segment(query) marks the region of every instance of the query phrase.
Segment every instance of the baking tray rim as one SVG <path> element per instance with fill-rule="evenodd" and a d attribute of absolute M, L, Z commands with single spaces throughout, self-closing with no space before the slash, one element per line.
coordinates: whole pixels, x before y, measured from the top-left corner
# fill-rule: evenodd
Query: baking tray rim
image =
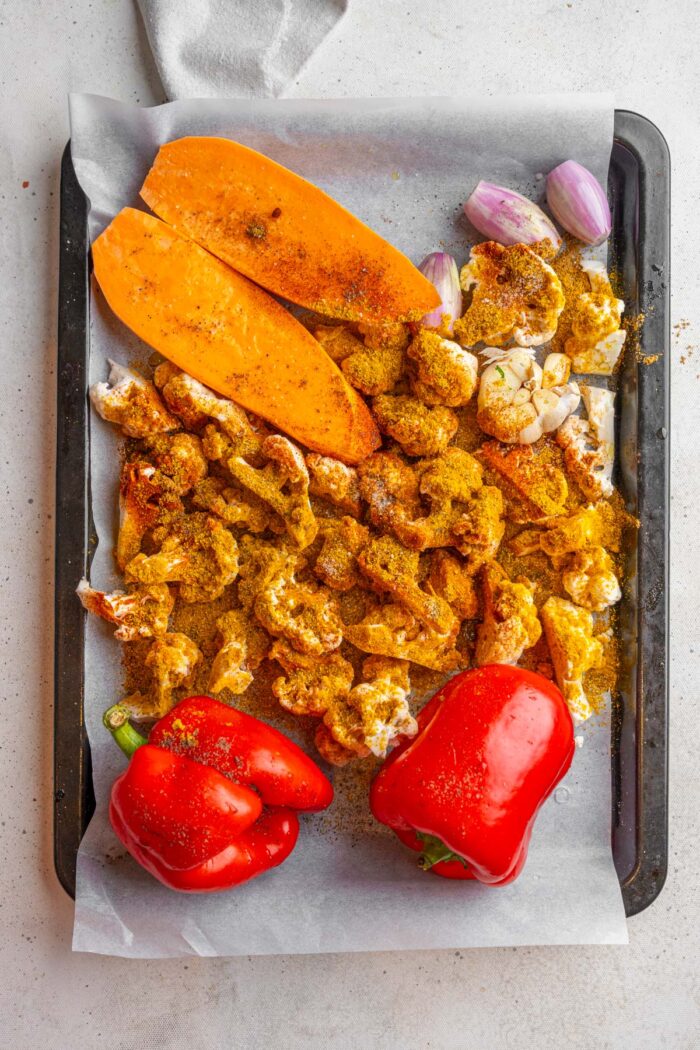
<path fill-rule="evenodd" d="M 74 595 L 75 584 L 89 563 L 96 539 L 90 512 L 87 394 L 87 356 L 89 352 L 89 242 L 87 232 L 88 201 L 77 183 L 68 142 L 62 156 L 57 391 L 56 533 L 54 769 L 54 865 L 58 879 L 67 893 L 74 898 L 77 849 L 94 807 L 91 778 L 90 753 L 83 717 L 84 686 L 83 639 L 85 615 Z M 646 840 L 640 846 L 637 826 L 636 863 L 620 883 L 628 917 L 647 908 L 661 892 L 667 875 L 668 835 L 668 613 L 669 405 L 668 354 L 670 339 L 668 301 L 669 271 L 670 161 L 667 143 L 659 129 L 643 115 L 627 110 L 615 110 L 614 146 L 629 151 L 643 169 L 645 151 L 656 151 L 665 205 L 656 219 L 665 282 L 656 321 L 662 325 L 662 402 L 659 406 L 664 440 L 661 456 L 663 483 L 663 583 L 659 600 L 663 609 L 662 705 L 655 713 L 655 732 L 661 732 L 662 748 L 656 743 L 651 756 L 662 792 L 655 797 L 653 833 L 655 840 L 651 869 Z M 643 755 L 648 736 L 643 702 L 636 715 L 636 755 Z M 636 813 L 643 807 L 643 798 L 636 797 Z M 637 794 L 643 793 L 644 783 L 636 783 Z M 644 284 L 640 272 L 637 286 Z"/>

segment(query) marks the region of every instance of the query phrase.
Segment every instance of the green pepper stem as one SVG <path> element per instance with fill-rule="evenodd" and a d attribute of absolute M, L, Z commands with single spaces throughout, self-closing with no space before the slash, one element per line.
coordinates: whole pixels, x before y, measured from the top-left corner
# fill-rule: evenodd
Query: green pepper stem
<path fill-rule="evenodd" d="M 467 867 L 466 861 L 461 856 L 450 849 L 442 840 L 435 836 L 420 832 L 417 832 L 417 836 L 423 843 L 423 849 L 419 857 L 418 862 L 419 866 L 424 870 L 428 870 L 435 865 L 444 861 L 452 861 L 457 860 Z"/>
<path fill-rule="evenodd" d="M 126 756 L 130 758 L 139 747 L 145 744 L 147 740 L 131 726 L 129 720 L 131 712 L 124 705 L 116 704 L 109 708 L 103 716 L 103 724 L 111 733 L 114 739 Z"/>

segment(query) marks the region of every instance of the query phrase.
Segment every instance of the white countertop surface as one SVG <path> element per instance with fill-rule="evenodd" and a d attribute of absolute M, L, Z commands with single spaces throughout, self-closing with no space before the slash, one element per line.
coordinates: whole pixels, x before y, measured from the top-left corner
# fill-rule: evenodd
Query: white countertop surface
<path fill-rule="evenodd" d="M 135 961 L 71 954 L 72 906 L 54 876 L 52 863 L 53 513 L 59 164 L 68 134 L 66 92 L 84 90 L 150 105 L 164 99 L 132 0 L 25 0 L 0 6 L 2 242 L 0 257 L 2 528 L 0 555 L 3 726 L 0 750 L 0 1047 L 15 1050 L 246 1048 L 408 1050 L 543 1050 L 552 1047 L 692 1050 L 700 1040 L 698 823 L 697 684 L 700 679 L 700 560 L 698 438 L 700 431 L 700 298 L 697 280 L 700 228 L 699 5 L 691 0 L 626 0 L 612 4 L 604 0 L 508 0 L 489 6 L 452 0 L 351 0 L 350 10 L 288 93 L 298 96 L 381 95 L 613 90 L 618 107 L 638 110 L 656 123 L 668 139 L 673 163 L 673 395 L 671 838 L 669 880 L 657 903 L 629 923 L 630 947 L 514 949 L 210 960 Z"/>

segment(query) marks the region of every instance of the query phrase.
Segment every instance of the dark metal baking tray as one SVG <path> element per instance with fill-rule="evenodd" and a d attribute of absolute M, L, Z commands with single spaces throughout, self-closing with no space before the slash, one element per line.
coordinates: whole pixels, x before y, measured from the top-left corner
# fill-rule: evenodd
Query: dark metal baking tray
<path fill-rule="evenodd" d="M 628 352 L 619 380 L 617 481 L 630 511 L 642 521 L 638 543 L 629 553 L 631 578 L 621 608 L 624 671 L 612 721 L 612 848 L 628 916 L 645 909 L 661 891 L 667 871 L 668 750 L 667 737 L 668 673 L 668 637 L 669 273 L 670 160 L 666 144 L 659 130 L 641 115 L 617 110 L 609 182 L 613 219 L 611 258 L 630 317 L 644 312 L 643 344 L 645 355 L 661 355 L 652 363 L 641 363 L 635 353 Z M 89 281 L 91 268 L 87 230 L 88 203 L 76 180 L 68 144 L 62 161 L 58 349 L 58 429 L 56 482 L 55 702 L 54 839 L 56 874 L 67 892 L 74 897 L 77 849 L 94 809 L 89 746 L 84 725 L 84 613 L 75 596 L 75 586 L 89 568 L 97 540 L 91 515 L 87 384 L 89 343 Z"/>

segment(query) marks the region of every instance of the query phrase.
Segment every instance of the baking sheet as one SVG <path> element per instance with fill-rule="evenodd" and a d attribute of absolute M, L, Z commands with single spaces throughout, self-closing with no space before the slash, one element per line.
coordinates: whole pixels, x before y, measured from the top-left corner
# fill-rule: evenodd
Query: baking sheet
<path fill-rule="evenodd" d="M 622 899 L 610 849 L 610 729 L 607 711 L 577 732 L 584 739 L 569 775 L 539 816 L 526 871 L 514 885 L 495 889 L 425 877 L 390 833 L 367 817 L 365 793 L 340 772 L 334 815 L 305 816 L 299 846 L 286 865 L 232 893 L 189 898 L 164 889 L 126 856 L 106 821 L 105 802 L 112 779 L 123 769 L 123 759 L 101 725 L 101 712 L 117 698 L 121 676 L 119 648 L 106 625 L 89 618 L 86 629 L 86 719 L 92 751 L 97 809 L 79 852 L 74 949 L 131 956 L 218 955 L 558 943 L 622 943 L 627 939 Z M 442 246 L 464 262 L 473 234 L 461 213 L 461 203 L 481 176 L 510 186 L 530 196 L 541 196 L 542 174 L 569 156 L 588 166 L 605 185 L 614 113 L 609 95 L 530 98 L 306 101 L 186 101 L 146 110 L 93 96 L 71 97 L 72 153 L 77 176 L 91 203 L 90 232 L 94 238 L 122 206 L 137 203 L 139 187 L 160 143 L 185 134 L 226 134 L 272 156 L 324 188 L 415 260 Z M 99 541 L 90 576 L 97 587 L 116 585 L 111 554 L 116 526 L 117 446 L 114 430 L 92 416 L 90 441 L 92 505 Z M 107 356 L 126 362 L 149 355 L 142 344 L 111 316 L 97 292 L 92 301 L 90 382 L 105 378 Z"/>

